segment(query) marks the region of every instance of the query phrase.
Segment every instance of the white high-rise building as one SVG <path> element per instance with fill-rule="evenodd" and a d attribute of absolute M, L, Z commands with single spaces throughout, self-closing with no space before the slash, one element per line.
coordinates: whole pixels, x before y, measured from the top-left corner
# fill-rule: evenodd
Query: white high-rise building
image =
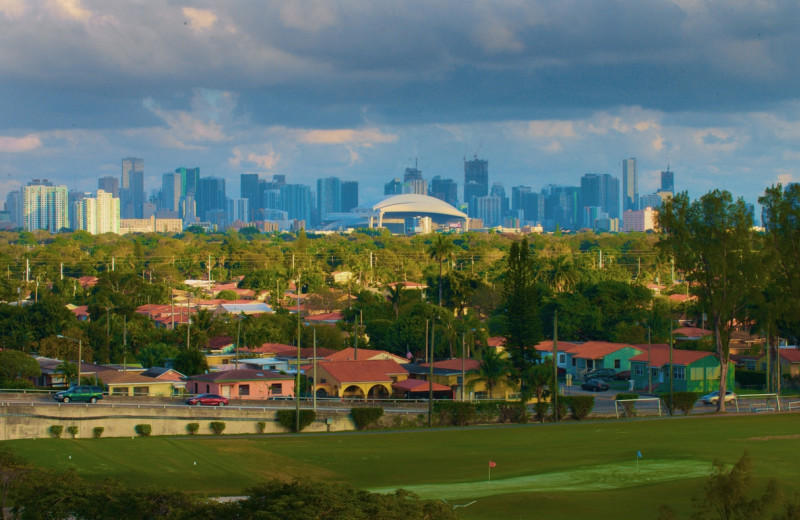
<path fill-rule="evenodd" d="M 95 195 L 89 193 L 81 200 L 75 203 L 74 209 L 77 229 L 84 230 L 94 235 L 96 234 L 111 233 L 119 234 L 120 226 L 120 199 L 113 197 L 111 193 L 106 192 L 98 189 Z"/>
<path fill-rule="evenodd" d="M 40 229 L 56 232 L 69 227 L 68 198 L 68 190 L 66 186 L 54 186 L 46 180 L 35 179 L 22 189 L 22 226 L 27 232 Z"/>

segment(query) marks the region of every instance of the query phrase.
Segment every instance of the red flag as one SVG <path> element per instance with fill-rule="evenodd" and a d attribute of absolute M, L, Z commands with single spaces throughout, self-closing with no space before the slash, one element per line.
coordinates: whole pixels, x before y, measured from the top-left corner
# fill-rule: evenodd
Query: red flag
<path fill-rule="evenodd" d="M 496 467 L 496 463 L 492 461 L 489 461 L 489 467 L 492 468 Z"/>

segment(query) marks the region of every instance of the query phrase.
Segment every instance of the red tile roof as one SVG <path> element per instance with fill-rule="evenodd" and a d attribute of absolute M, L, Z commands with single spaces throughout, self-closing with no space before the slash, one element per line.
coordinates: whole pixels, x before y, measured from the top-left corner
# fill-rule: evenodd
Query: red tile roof
<path fill-rule="evenodd" d="M 217 349 L 233 345 L 234 343 L 233 338 L 226 336 L 216 336 L 209 339 L 208 344 L 208 349 Z"/>
<path fill-rule="evenodd" d="M 487 340 L 487 344 L 489 347 L 493 347 L 495 348 L 504 346 L 506 342 L 506 338 L 501 336 L 492 336 L 494 337 L 489 337 Z"/>
<path fill-rule="evenodd" d="M 288 352 L 296 352 L 296 346 L 278 343 L 265 343 L 258 347 L 250 347 L 248 350 L 251 352 L 265 354 L 284 354 Z"/>
<path fill-rule="evenodd" d="M 673 330 L 673 335 L 679 335 L 691 338 L 704 337 L 709 336 L 713 334 L 713 332 L 709 330 L 695 327 L 681 327 Z"/>
<path fill-rule="evenodd" d="M 368 382 L 387 382 L 391 381 L 391 375 L 407 374 L 406 369 L 393 361 L 387 360 L 360 360 L 358 361 L 322 361 L 318 362 L 318 369 L 323 369 L 335 379 L 341 383 Z"/>
<path fill-rule="evenodd" d="M 590 341 L 576 346 L 576 348 L 570 351 L 575 358 L 584 359 L 600 359 L 605 357 L 626 347 L 636 348 L 631 345 L 623 343 L 615 343 L 599 341 Z"/>
<path fill-rule="evenodd" d="M 189 376 L 187 379 L 202 381 L 216 382 L 231 381 L 279 380 L 291 380 L 295 376 L 288 374 L 281 374 L 265 370 L 247 369 L 235 369 L 233 370 L 227 370 L 205 374 Z"/>
<path fill-rule="evenodd" d="M 434 368 L 453 370 L 462 370 L 462 359 L 447 359 L 449 360 L 435 361 L 434 364 Z M 473 359 L 465 359 L 464 366 L 466 371 L 478 370 L 480 366 L 480 362 Z M 429 367 L 430 363 L 424 363 L 419 366 Z"/>
<path fill-rule="evenodd" d="M 651 367 L 660 367 L 669 364 L 669 348 L 657 347 L 654 346 L 649 354 L 646 352 L 630 358 L 630 362 L 637 361 L 642 361 L 647 362 L 649 355 Z M 711 356 L 717 357 L 712 353 L 704 351 L 693 351 L 677 349 L 673 349 L 673 364 L 678 365 L 688 365 L 706 357 Z"/>
<path fill-rule="evenodd" d="M 419 392 L 422 393 L 430 391 L 430 386 L 428 381 L 415 379 L 407 379 L 405 380 L 392 383 L 393 388 L 403 391 L 415 393 Z M 433 383 L 433 391 L 437 392 L 446 391 L 453 391 L 450 387 L 437 383 Z"/>
<path fill-rule="evenodd" d="M 305 321 L 338 321 L 344 319 L 344 315 L 340 312 L 334 312 L 330 313 L 306 316 Z"/>
<path fill-rule="evenodd" d="M 558 350 L 561 352 L 572 352 L 580 346 L 577 344 L 559 340 L 558 343 Z M 553 340 L 547 340 L 541 342 L 535 346 L 535 350 L 542 352 L 547 352 L 551 353 L 553 350 Z"/>
<path fill-rule="evenodd" d="M 780 357 L 786 361 L 790 363 L 800 363 L 800 349 L 791 348 L 789 349 L 780 349 Z"/>
<path fill-rule="evenodd" d="M 359 348 L 358 351 L 358 360 L 371 360 L 382 356 L 389 359 L 394 360 L 395 363 L 408 363 L 407 359 L 385 351 Z M 356 360 L 356 353 L 354 348 L 346 348 L 330 355 L 326 356 L 326 360 L 335 361 Z"/>

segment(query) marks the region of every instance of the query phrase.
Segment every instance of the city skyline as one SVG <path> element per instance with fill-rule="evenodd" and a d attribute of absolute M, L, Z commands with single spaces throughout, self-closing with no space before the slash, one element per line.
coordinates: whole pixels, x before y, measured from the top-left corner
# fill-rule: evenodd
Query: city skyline
<path fill-rule="evenodd" d="M 317 179 L 335 177 L 359 181 L 362 201 L 380 198 L 385 183 L 418 165 L 428 181 L 437 176 L 461 183 L 464 161 L 477 156 L 490 161 L 491 181 L 513 186 L 578 185 L 583 174 L 597 172 L 621 176 L 621 161 L 635 156 L 639 195 L 656 192 L 667 166 L 678 175 L 677 189 L 696 197 L 720 187 L 753 203 L 771 183 L 797 181 L 800 104 L 793 87 L 798 75 L 791 50 L 800 42 L 800 34 L 792 23 L 800 7 L 780 2 L 713 4 L 673 1 L 595 3 L 587 1 L 473 4 L 420 2 L 400 8 L 365 2 L 269 2 L 259 5 L 108 4 L 82 0 L 48 2 L 5 1 L 0 7 L 0 88 L 7 105 L 0 117 L 0 198 L 34 178 L 45 178 L 78 191 L 94 191 L 99 178 L 118 175 L 120 157 L 143 157 L 145 196 L 179 165 L 200 166 L 205 175 L 224 178 L 230 195 L 237 193 L 239 174 L 286 175 L 289 183 L 314 186 Z M 608 30 L 624 20 L 627 31 Z"/>

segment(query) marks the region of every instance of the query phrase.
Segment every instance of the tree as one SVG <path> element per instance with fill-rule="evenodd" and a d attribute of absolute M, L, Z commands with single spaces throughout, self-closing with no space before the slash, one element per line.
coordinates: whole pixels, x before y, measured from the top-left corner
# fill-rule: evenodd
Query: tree
<path fill-rule="evenodd" d="M 7 500 L 20 486 L 24 485 L 25 480 L 33 470 L 29 463 L 17 455 L 5 449 L 0 450 L 0 517 L 5 517 L 4 514 Z"/>
<path fill-rule="evenodd" d="M 397 283 L 393 285 L 387 285 L 386 289 L 388 293 L 388 298 L 392 305 L 395 317 L 395 318 L 399 317 L 399 306 L 405 291 L 405 284 L 401 283 Z"/>
<path fill-rule="evenodd" d="M 18 350 L 9 350 L 5 351 L 0 351 L 0 387 L 7 388 L 18 388 L 20 385 L 31 386 L 31 379 L 41 375 L 40 367 L 36 360 L 30 356 Z"/>
<path fill-rule="evenodd" d="M 540 292 L 535 282 L 533 262 L 527 240 L 524 238 L 519 242 L 512 243 L 506 262 L 507 266 L 505 274 L 503 290 L 505 306 L 506 331 L 504 335 L 506 339 L 506 348 L 509 353 L 518 377 L 532 364 L 536 361 L 538 354 L 533 347 L 542 339 L 541 324 L 539 316 Z"/>
<path fill-rule="evenodd" d="M 179 372 L 186 375 L 197 375 L 205 373 L 208 369 L 208 365 L 205 356 L 199 350 L 192 348 L 184 348 L 180 350 L 175 358 L 174 365 L 174 369 Z"/>
<path fill-rule="evenodd" d="M 438 305 L 442 307 L 442 291 L 443 265 L 444 261 L 452 257 L 455 250 L 455 246 L 449 236 L 439 233 L 438 233 L 428 249 L 428 257 L 435 260 L 439 263 L 438 286 Z"/>
<path fill-rule="evenodd" d="M 715 190 L 694 201 L 690 201 L 687 193 L 681 193 L 665 203 L 658 222 L 664 233 L 657 245 L 674 257 L 676 267 L 684 272 L 688 281 L 708 311 L 710 323 L 714 330 L 716 350 L 720 363 L 719 391 L 723 396 L 726 390 L 729 365 L 729 347 L 731 334 L 735 321 L 742 318 L 741 313 L 751 296 L 758 287 L 762 255 L 757 238 L 752 228 L 752 214 L 742 198 L 733 201 L 730 192 Z M 725 411 L 725 402 L 721 398 L 718 403 L 718 410 Z"/>
<path fill-rule="evenodd" d="M 508 362 L 498 354 L 495 349 L 487 348 L 481 352 L 481 362 L 478 369 L 479 376 L 470 382 L 471 387 L 478 383 L 484 383 L 487 389 L 489 398 L 493 399 L 493 389 L 500 383 L 508 378 L 510 368 Z"/>

